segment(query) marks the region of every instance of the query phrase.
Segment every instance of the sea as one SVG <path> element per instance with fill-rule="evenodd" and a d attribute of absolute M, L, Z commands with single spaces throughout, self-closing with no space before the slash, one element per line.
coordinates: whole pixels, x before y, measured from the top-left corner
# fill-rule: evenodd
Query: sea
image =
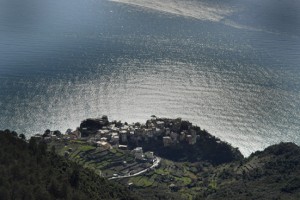
<path fill-rule="evenodd" d="M 0 129 L 8 129 L 23 133 L 28 137 L 34 134 L 42 133 L 47 129 L 65 131 L 69 128 L 76 129 L 82 120 L 107 115 L 110 120 L 120 120 L 124 122 L 144 122 L 152 116 L 187 119 L 194 124 L 238 148 L 246 156 L 267 146 L 281 142 L 293 142 L 300 145 L 300 0 L 275 1 L 271 0 L 86 0 L 0 0 Z"/>

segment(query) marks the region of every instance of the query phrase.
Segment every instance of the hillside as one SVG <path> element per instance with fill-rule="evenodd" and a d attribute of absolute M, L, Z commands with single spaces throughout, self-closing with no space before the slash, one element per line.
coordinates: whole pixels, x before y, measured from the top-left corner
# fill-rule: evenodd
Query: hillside
<path fill-rule="evenodd" d="M 6 200 L 10 199 L 21 200 L 29 200 L 34 199 L 38 200 L 65 199 L 113 199 L 136 199 L 131 192 L 122 186 L 99 177 L 94 172 L 83 167 L 56 154 L 54 148 L 47 152 L 47 146 L 44 142 L 36 143 L 33 138 L 27 143 L 24 139 L 24 135 L 18 136 L 16 132 L 4 131 L 0 131 L 0 200 Z"/>
<path fill-rule="evenodd" d="M 300 199 L 300 147 L 292 143 L 282 143 L 271 146 L 260 152 L 260 151 L 254 153 L 249 157 L 238 163 L 238 162 L 223 165 L 213 169 L 209 172 L 214 175 L 209 181 L 214 184 L 209 185 L 208 189 L 199 194 L 196 199 L 296 199 Z"/>
<path fill-rule="evenodd" d="M 196 199 L 295 199 L 300 199 L 300 147 L 292 143 L 282 143 L 268 147 L 263 151 L 258 151 L 252 154 L 247 158 L 243 158 L 237 149 L 224 142 L 186 121 L 165 119 L 148 120 L 145 125 L 137 124 L 133 127 L 136 132 L 131 132 L 131 126 L 117 122 L 106 122 L 100 126 L 103 120 L 85 120 L 79 129 L 65 134 L 55 131 L 46 130 L 43 135 L 37 135 L 26 141 L 24 135 L 8 131 L 0 131 L 0 200 L 13 199 L 50 199 L 123 199 L 167 200 Z M 194 133 L 195 140 L 190 140 L 189 133 Z M 180 139 L 183 133 L 187 133 L 185 139 Z M 165 124 L 159 128 L 153 128 L 160 124 Z M 81 139 L 81 130 L 85 135 Z M 177 141 L 175 135 L 180 132 Z M 165 134 L 170 130 L 169 137 Z M 124 145 L 126 139 L 128 146 Z M 148 134 L 147 138 L 142 134 Z M 119 138 L 116 131 L 120 133 Z"/>

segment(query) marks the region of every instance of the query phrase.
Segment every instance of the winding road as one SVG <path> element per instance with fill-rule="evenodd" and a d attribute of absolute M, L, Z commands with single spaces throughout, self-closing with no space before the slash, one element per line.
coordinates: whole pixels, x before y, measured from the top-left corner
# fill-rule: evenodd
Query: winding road
<path fill-rule="evenodd" d="M 153 165 L 148 168 L 145 169 L 136 173 L 131 175 L 119 176 L 112 177 L 107 180 L 119 179 L 124 178 L 128 178 L 140 175 L 152 169 L 157 167 L 160 163 L 161 162 L 161 158 L 157 157 L 156 158 L 156 159 L 153 164 Z"/>

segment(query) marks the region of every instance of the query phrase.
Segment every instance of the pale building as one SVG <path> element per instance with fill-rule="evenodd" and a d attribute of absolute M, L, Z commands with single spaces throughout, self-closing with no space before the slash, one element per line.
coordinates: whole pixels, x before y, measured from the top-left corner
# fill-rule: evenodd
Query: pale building
<path fill-rule="evenodd" d="M 161 129 L 163 129 L 165 124 L 164 121 L 156 121 L 157 127 Z"/>
<path fill-rule="evenodd" d="M 101 147 L 102 148 L 107 149 L 111 148 L 111 145 L 107 142 L 103 141 L 99 141 L 96 143 L 97 147 Z"/>
<path fill-rule="evenodd" d="M 115 143 L 119 143 L 119 136 L 117 135 L 113 135 L 111 139 L 112 142 Z"/>
<path fill-rule="evenodd" d="M 114 130 L 115 128 L 115 124 L 111 124 L 108 128 L 111 130 Z"/>
<path fill-rule="evenodd" d="M 155 158 L 154 153 L 155 152 L 146 152 L 145 155 L 146 158 L 152 160 Z"/>
<path fill-rule="evenodd" d="M 122 150 L 128 150 L 128 146 L 126 145 L 119 145 L 118 148 Z"/>
<path fill-rule="evenodd" d="M 192 136 L 190 135 L 186 135 L 186 141 L 189 143 L 187 144 L 192 144 Z"/>
<path fill-rule="evenodd" d="M 104 130 L 100 129 L 100 131 L 99 129 L 97 133 L 101 135 L 106 135 L 111 131 L 107 130 Z"/>
<path fill-rule="evenodd" d="M 155 131 L 155 135 L 157 135 L 157 136 L 162 134 L 163 133 L 163 129 L 159 128 L 156 128 Z"/>
<path fill-rule="evenodd" d="M 136 159 L 140 159 L 140 160 L 144 159 L 144 156 L 142 147 L 137 147 L 133 150 L 132 151 L 132 152 Z"/>

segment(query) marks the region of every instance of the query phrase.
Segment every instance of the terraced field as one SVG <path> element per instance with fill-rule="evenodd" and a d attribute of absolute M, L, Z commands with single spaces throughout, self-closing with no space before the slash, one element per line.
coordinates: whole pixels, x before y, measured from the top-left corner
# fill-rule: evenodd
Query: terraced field
<path fill-rule="evenodd" d="M 210 187 L 215 186 L 213 179 L 208 173 L 211 166 L 208 163 L 205 168 L 205 164 L 182 162 L 182 163 L 170 161 L 166 159 L 162 159 L 158 168 L 146 172 L 137 176 L 125 178 L 120 178 L 113 180 L 129 186 L 134 190 L 142 192 L 148 189 L 154 189 L 156 188 L 165 193 L 173 194 L 180 195 L 182 199 L 191 199 L 200 191 L 207 189 L 207 186 L 211 185 Z M 137 161 L 129 150 L 111 149 L 103 149 L 94 147 L 83 141 L 78 141 L 61 142 L 57 141 L 50 143 L 51 146 L 55 146 L 56 150 L 60 155 L 65 155 L 67 151 L 67 156 L 72 160 L 87 168 L 95 170 L 98 175 L 109 178 L 114 177 L 127 176 L 141 171 L 150 167 L 152 163 Z M 201 178 L 206 177 L 204 182 Z"/>
<path fill-rule="evenodd" d="M 104 177 L 112 177 L 117 175 L 122 176 L 136 173 L 151 166 L 151 163 L 143 162 L 136 161 L 134 157 L 129 150 L 111 149 L 107 149 L 97 148 L 90 145 L 82 141 L 78 141 L 74 140 L 66 143 L 62 142 L 55 141 L 50 144 L 51 146 L 55 146 L 56 151 L 61 155 L 66 155 L 72 160 L 87 168 L 94 169 L 100 175 Z"/>

